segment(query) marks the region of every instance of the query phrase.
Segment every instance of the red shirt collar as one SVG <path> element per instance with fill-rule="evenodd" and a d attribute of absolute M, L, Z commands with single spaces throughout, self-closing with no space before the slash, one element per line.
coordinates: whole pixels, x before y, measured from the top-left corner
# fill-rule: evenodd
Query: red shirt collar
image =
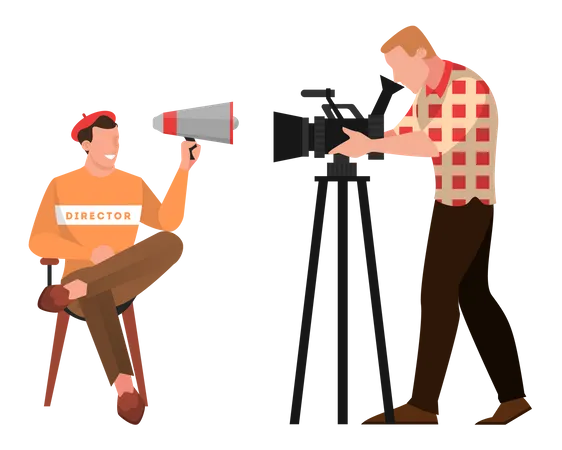
<path fill-rule="evenodd" d="M 439 83 L 435 89 L 433 89 L 426 85 L 425 89 L 426 91 L 426 96 L 434 93 L 441 97 L 442 97 L 449 83 L 451 73 L 452 69 L 452 62 L 444 60 L 445 66 L 443 74 L 441 79 Z"/>

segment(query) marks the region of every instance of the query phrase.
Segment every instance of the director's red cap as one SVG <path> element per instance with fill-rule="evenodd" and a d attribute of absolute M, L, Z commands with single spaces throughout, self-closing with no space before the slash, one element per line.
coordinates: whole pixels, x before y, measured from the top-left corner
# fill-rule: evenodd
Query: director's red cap
<path fill-rule="evenodd" d="M 72 131 L 71 136 L 73 140 L 78 142 L 78 133 L 82 130 L 90 126 L 101 116 L 106 116 L 110 118 L 114 121 L 116 120 L 115 114 L 109 111 L 100 111 L 87 115 L 83 113 L 83 117 L 74 127 Z"/>

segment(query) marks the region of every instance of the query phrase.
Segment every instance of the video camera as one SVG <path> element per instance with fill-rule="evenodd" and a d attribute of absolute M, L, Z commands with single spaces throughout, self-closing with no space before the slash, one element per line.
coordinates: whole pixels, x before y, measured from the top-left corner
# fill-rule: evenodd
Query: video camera
<path fill-rule="evenodd" d="M 363 133 L 371 138 L 379 138 L 383 137 L 385 129 L 391 125 L 393 111 L 398 111 L 400 107 L 400 87 L 382 74 L 376 74 L 373 84 L 376 89 L 376 95 L 366 96 L 359 96 L 345 95 L 343 87 L 336 87 L 336 80 L 315 80 L 297 81 L 297 100 L 299 104 L 307 103 L 312 106 L 312 111 L 302 112 L 301 147 L 303 160 L 320 160 L 321 175 L 360 175 L 359 161 L 352 161 L 344 155 L 329 156 L 327 152 L 348 139 L 342 130 L 343 127 Z M 369 161 L 384 160 L 384 154 L 370 154 Z"/>

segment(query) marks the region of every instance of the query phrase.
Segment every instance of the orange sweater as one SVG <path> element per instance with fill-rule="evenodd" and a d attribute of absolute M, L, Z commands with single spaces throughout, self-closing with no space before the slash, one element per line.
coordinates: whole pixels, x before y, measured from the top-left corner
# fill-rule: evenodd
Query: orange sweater
<path fill-rule="evenodd" d="M 107 177 L 95 177 L 84 167 L 51 180 L 38 211 L 29 242 L 29 246 L 32 252 L 41 257 L 48 258 L 57 258 L 66 260 L 63 277 L 78 269 L 93 265 L 90 259 L 93 249 L 102 245 L 108 245 L 117 253 L 135 244 L 139 222 L 160 230 L 173 231 L 182 223 L 184 213 L 188 175 L 188 171 L 179 169 L 162 204 L 141 178 L 116 169 Z"/>

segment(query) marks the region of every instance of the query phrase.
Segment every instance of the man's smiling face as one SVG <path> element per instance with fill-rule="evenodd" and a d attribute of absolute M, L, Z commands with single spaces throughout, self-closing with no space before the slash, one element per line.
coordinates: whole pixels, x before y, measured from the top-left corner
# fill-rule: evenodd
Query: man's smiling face
<path fill-rule="evenodd" d="M 118 127 L 107 129 L 97 127 L 93 127 L 92 132 L 92 141 L 85 141 L 82 143 L 82 147 L 89 152 L 88 155 L 93 161 L 97 165 L 101 167 L 108 168 L 114 167 L 119 149 L 119 136 Z"/>

